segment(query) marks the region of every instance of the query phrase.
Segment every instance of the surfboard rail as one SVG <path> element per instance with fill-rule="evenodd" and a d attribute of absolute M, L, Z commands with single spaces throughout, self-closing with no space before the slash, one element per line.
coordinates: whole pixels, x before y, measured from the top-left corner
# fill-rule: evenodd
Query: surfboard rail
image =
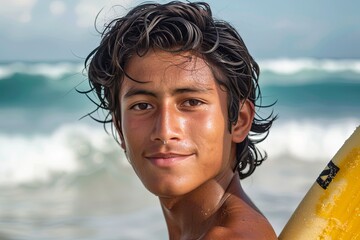
<path fill-rule="evenodd" d="M 303 199 L 285 226 L 279 237 L 280 240 L 341 240 L 360 240 L 360 126 L 358 126 L 354 133 L 350 136 L 321 173 Z"/>

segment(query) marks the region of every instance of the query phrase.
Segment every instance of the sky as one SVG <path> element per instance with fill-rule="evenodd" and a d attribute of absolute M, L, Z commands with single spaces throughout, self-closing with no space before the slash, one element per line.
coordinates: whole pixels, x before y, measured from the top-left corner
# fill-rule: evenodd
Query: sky
<path fill-rule="evenodd" d="M 213 14 L 216 18 L 228 21 L 237 29 L 254 57 L 259 59 L 280 58 L 335 58 L 356 59 L 360 58 L 360 16 L 358 12 L 360 8 L 360 1 L 354 0 L 341 1 L 311 0 L 294 1 L 280 0 L 263 1 L 253 0 L 209 0 L 208 2 L 212 8 Z M 101 30 L 105 23 L 115 16 L 123 15 L 130 8 L 144 1 L 132 0 L 5 0 L 0 0 L 0 61 L 59 61 L 63 60 L 82 61 L 90 51 L 96 47 L 100 40 L 100 35 L 95 31 L 94 23 L 96 15 L 100 12 L 96 26 Z M 159 0 L 155 2 L 164 3 L 168 1 Z"/>

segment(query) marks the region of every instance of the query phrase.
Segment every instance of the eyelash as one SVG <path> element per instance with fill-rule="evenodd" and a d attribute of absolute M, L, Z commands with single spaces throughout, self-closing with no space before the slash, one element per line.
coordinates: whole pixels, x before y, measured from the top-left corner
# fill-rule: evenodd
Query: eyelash
<path fill-rule="evenodd" d="M 151 104 L 147 103 L 143 102 L 145 103 L 138 103 L 131 106 L 130 109 L 137 111 L 143 111 L 148 110 L 153 108 L 153 106 Z M 181 106 L 186 107 L 195 107 L 203 105 L 204 103 L 203 101 L 196 99 L 189 99 L 185 101 L 181 104 Z M 144 107 L 146 108 L 143 108 Z"/>
<path fill-rule="evenodd" d="M 138 111 L 142 111 L 147 110 L 153 108 L 149 103 L 140 103 L 136 104 L 132 106 L 131 107 L 130 109 Z M 141 109 L 140 107 L 142 104 L 142 106 L 146 105 L 146 108 L 145 109 Z"/>
<path fill-rule="evenodd" d="M 203 104 L 204 104 L 204 102 L 200 100 L 196 99 L 189 99 L 185 101 L 184 102 L 182 105 L 189 105 L 185 107 L 194 107 L 199 106 Z M 196 104 L 194 105 L 190 104 L 191 102 L 195 102 Z M 184 104 L 187 103 L 189 104 Z"/>

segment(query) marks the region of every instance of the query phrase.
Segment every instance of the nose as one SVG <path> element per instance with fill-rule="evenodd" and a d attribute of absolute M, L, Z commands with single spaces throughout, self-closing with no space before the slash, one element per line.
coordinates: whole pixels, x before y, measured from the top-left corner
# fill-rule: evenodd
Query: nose
<path fill-rule="evenodd" d="M 154 119 L 154 123 L 153 130 L 151 136 L 151 141 L 157 141 L 170 143 L 171 141 L 175 141 L 180 140 L 183 132 L 183 124 L 184 120 L 181 116 L 181 112 L 177 111 L 176 106 L 172 106 L 169 102 L 168 104 L 164 104 L 160 107 L 158 109 L 155 114 Z"/>

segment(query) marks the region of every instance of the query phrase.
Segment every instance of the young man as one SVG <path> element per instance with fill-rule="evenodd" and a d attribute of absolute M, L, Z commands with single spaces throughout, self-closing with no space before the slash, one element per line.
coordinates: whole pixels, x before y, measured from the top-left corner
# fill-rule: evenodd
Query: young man
<path fill-rule="evenodd" d="M 100 101 L 98 107 L 107 110 L 108 114 L 104 122 L 112 122 L 115 126 L 121 146 L 134 170 L 146 188 L 159 198 L 167 225 L 170 239 L 277 239 L 270 224 L 243 191 L 239 179 L 249 176 L 264 159 L 254 145 L 265 138 L 274 119 L 274 117 L 255 119 L 255 102 L 260 93 L 258 83 L 259 69 L 237 32 L 226 22 L 214 20 L 209 6 L 205 3 L 191 3 L 171 2 L 167 4 L 145 4 L 137 6 L 124 17 L 113 20 L 104 30 L 101 43 L 86 59 L 89 80 Z"/>

